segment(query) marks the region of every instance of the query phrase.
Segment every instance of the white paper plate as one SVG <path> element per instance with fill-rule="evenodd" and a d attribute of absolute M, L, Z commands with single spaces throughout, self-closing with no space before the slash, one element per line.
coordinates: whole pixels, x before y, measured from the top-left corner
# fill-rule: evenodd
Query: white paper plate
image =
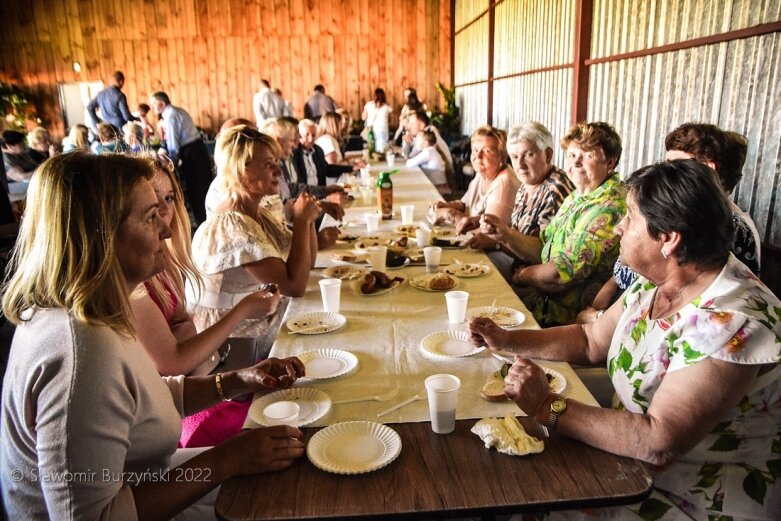
<path fill-rule="evenodd" d="M 380 246 L 385 245 L 385 242 L 381 239 L 377 237 L 369 237 L 358 240 L 354 245 L 355 251 L 360 253 L 364 253 L 371 247 L 376 246 Z"/>
<path fill-rule="evenodd" d="M 340 235 L 336 240 L 337 245 L 338 244 L 349 244 L 357 240 L 358 240 L 358 236 L 355 235 L 345 234 L 344 235 Z"/>
<path fill-rule="evenodd" d="M 348 263 L 366 263 L 368 259 L 367 253 L 357 253 L 353 251 L 344 251 L 340 252 L 335 252 L 330 255 L 334 261 Z"/>
<path fill-rule="evenodd" d="M 388 266 L 386 263 L 386 269 L 391 270 L 400 269 L 405 267 L 409 265 L 411 261 L 409 257 L 404 256 L 404 261 L 401 265 L 397 266 Z"/>
<path fill-rule="evenodd" d="M 359 294 L 366 297 L 371 297 L 381 295 L 389 292 L 394 290 L 403 284 L 406 279 L 399 281 L 394 281 L 390 287 L 377 290 L 372 293 L 366 294 L 361 291 L 362 278 L 353 282 L 353 289 Z"/>
<path fill-rule="evenodd" d="M 430 286 L 430 282 L 433 277 L 438 274 L 431 273 L 417 276 L 411 279 L 410 284 L 414 287 L 426 291 L 438 292 L 449 291 L 454 289 L 458 287 L 459 283 L 458 279 L 453 279 L 455 284 L 451 287 L 446 289 L 432 289 Z"/>
<path fill-rule="evenodd" d="M 296 356 L 305 365 L 306 373 L 306 378 L 317 379 L 325 379 L 334 378 L 346 374 L 354 369 L 358 364 L 358 358 L 352 353 L 337 349 L 327 348 L 308 351 Z"/>
<path fill-rule="evenodd" d="M 296 388 L 297 387 L 276 391 L 255 399 L 249 409 L 248 414 L 251 419 L 256 423 L 262 426 L 267 426 L 263 412 L 266 407 L 275 402 L 284 400 L 296 402 L 300 406 L 299 421 L 298 426 L 304 426 L 316 421 L 323 417 L 331 409 L 331 398 L 324 392 L 316 389 L 305 387 Z"/>
<path fill-rule="evenodd" d="M 506 328 L 519 326 L 524 322 L 525 318 L 524 313 L 509 307 L 496 307 L 487 306 L 469 309 L 467 313 L 467 320 L 477 317 L 483 317 L 492 319 L 495 323 L 501 327 Z"/>
<path fill-rule="evenodd" d="M 365 269 L 348 264 L 346 265 L 332 266 L 324 269 L 322 273 L 325 277 L 336 278 L 343 280 L 353 280 L 361 277 L 366 273 Z"/>
<path fill-rule="evenodd" d="M 469 334 L 465 331 L 441 331 L 427 335 L 421 342 L 421 349 L 427 354 L 439 357 L 457 358 L 469 356 L 485 351 L 485 347 L 476 347 L 469 342 Z"/>
<path fill-rule="evenodd" d="M 444 268 L 444 272 L 454 276 L 467 278 L 478 277 L 488 274 L 491 270 L 489 266 L 483 264 L 471 263 L 464 263 L 460 264 L 452 264 Z"/>
<path fill-rule="evenodd" d="M 544 372 L 550 377 L 549 384 L 551 391 L 556 394 L 561 394 L 567 388 L 567 380 L 562 374 L 555 370 L 542 366 L 541 366 Z M 491 354 L 496 358 L 506 363 L 513 364 L 514 362 L 514 355 L 492 352 Z"/>
<path fill-rule="evenodd" d="M 307 334 L 311 335 L 327 333 L 340 328 L 346 324 L 346 317 L 338 313 L 328 312 L 311 312 L 297 315 L 289 319 L 286 324 L 287 328 L 291 331 L 303 334 Z"/>
<path fill-rule="evenodd" d="M 561 394 L 566 389 L 567 385 L 567 381 L 563 375 L 557 371 L 553 370 L 546 367 L 543 367 L 544 372 L 551 377 L 549 384 L 552 392 L 556 394 Z"/>
<path fill-rule="evenodd" d="M 464 239 L 452 236 L 443 236 L 439 237 L 432 237 L 432 246 L 438 246 L 444 249 L 456 249 L 463 248 L 466 244 L 466 240 Z"/>
<path fill-rule="evenodd" d="M 333 425 L 323 429 L 314 434 L 307 444 L 307 456 L 314 466 L 322 470 L 338 474 L 358 474 L 370 472 L 385 467 L 396 459 L 400 453 L 402 445 L 399 435 L 391 428 L 378 423 L 365 421 L 352 421 Z"/>
<path fill-rule="evenodd" d="M 398 234 L 408 235 L 406 236 L 414 235 L 419 228 L 419 225 L 399 225 L 394 228 L 394 232 Z"/>

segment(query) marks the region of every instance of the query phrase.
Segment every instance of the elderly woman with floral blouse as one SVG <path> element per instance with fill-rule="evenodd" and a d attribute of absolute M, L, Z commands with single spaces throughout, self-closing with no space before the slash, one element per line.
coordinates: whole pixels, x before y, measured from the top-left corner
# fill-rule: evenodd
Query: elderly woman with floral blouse
<path fill-rule="evenodd" d="M 622 260 L 640 276 L 624 295 L 593 323 L 550 328 L 539 331 L 501 329 L 488 319 L 473 319 L 470 328 L 473 343 L 515 352 L 517 356 L 505 382 L 505 393 L 543 427 L 609 452 L 642 460 L 656 467 L 652 496 L 639 505 L 591 510 L 587 516 L 579 512 L 552 513 L 550 519 L 627 519 L 637 512 L 656 512 L 654 519 L 781 519 L 781 367 L 781 301 L 729 252 L 735 231 L 730 209 L 713 171 L 694 160 L 675 160 L 641 168 L 628 179 L 627 214 L 618 226 Z M 615 410 L 589 406 L 552 393 L 541 368 L 524 356 L 581 363 L 601 363 L 606 365 L 618 400 Z"/>
<path fill-rule="evenodd" d="M 721 186 L 727 195 L 736 231 L 735 241 L 731 250 L 735 257 L 742 262 L 757 276 L 760 272 L 760 263 L 761 243 L 758 231 L 750 215 L 737 206 L 729 197 L 742 176 L 742 169 L 746 158 L 748 143 L 745 137 L 735 132 L 723 130 L 714 125 L 699 123 L 685 123 L 672 131 L 665 137 L 666 159 L 695 159 L 716 171 Z M 578 321 L 583 323 L 592 321 L 627 289 L 636 274 L 618 259 L 614 267 L 614 276 L 607 280 L 595 298 L 592 305 L 581 312 L 578 316 Z"/>
<path fill-rule="evenodd" d="M 515 244 L 514 251 L 521 260 L 531 264 L 515 273 L 512 280 L 524 294 L 524 303 L 542 325 L 566 324 L 574 322 L 578 312 L 590 304 L 603 283 L 609 277 L 618 254 L 619 239 L 614 230 L 625 211 L 623 185 L 615 168 L 622 151 L 621 140 L 613 127 L 604 122 L 578 123 L 570 129 L 561 142 L 566 151 L 567 173 L 576 189 L 566 199 L 548 226 L 541 231 L 539 240 L 534 239 Z"/>
<path fill-rule="evenodd" d="M 546 127 L 536 122 L 527 122 L 521 125 L 511 128 L 508 134 L 508 152 L 517 176 L 521 181 L 521 185 L 516 194 L 510 224 L 505 223 L 495 215 L 488 213 L 484 215 L 480 233 L 476 233 L 468 243 L 471 248 L 486 250 L 489 257 L 506 279 L 511 280 L 512 274 L 527 265 L 515 252 L 517 242 L 519 251 L 523 251 L 523 244 L 527 241 L 539 242 L 540 232 L 547 227 L 566 197 L 575 189 L 564 171 L 552 164 L 553 150 L 553 137 Z"/>

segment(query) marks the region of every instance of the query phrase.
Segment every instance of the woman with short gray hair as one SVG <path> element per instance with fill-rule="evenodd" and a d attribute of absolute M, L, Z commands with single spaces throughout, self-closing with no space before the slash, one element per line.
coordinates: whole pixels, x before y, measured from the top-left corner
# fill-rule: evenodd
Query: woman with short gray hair
<path fill-rule="evenodd" d="M 516 174 L 521 181 L 521 185 L 516 194 L 514 207 L 509 225 L 494 215 L 486 214 L 483 219 L 483 232 L 475 234 L 468 243 L 472 248 L 486 250 L 490 258 L 507 280 L 511 281 L 514 273 L 527 265 L 518 252 L 522 250 L 522 243 L 529 241 L 539 241 L 539 235 L 555 215 L 564 200 L 574 188 L 565 172 L 552 164 L 553 148 L 553 138 L 549 130 L 540 123 L 531 121 L 511 128 L 508 133 L 507 148 Z"/>

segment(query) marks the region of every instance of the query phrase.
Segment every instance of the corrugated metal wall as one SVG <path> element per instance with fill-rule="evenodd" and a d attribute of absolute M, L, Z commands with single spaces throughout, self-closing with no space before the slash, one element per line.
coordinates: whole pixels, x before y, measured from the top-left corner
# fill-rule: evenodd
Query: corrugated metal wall
<path fill-rule="evenodd" d="M 468 134 L 475 128 L 485 124 L 487 111 L 487 95 L 489 35 L 489 20 L 487 14 L 483 14 L 488 7 L 488 0 L 456 0 L 456 30 L 454 46 L 454 77 L 455 85 L 471 84 L 456 89 L 456 100 L 461 112 L 462 124 L 462 132 Z"/>
<path fill-rule="evenodd" d="M 481 81 L 486 81 L 488 77 L 488 21 L 488 16 L 484 15 L 457 35 L 456 34 L 454 55 L 455 59 L 454 77 L 456 85 Z"/>
<path fill-rule="evenodd" d="M 588 119 L 608 121 L 615 125 L 624 140 L 624 152 L 619 168 L 625 175 L 664 156 L 664 135 L 686 121 L 706 122 L 745 134 L 749 141 L 749 150 L 743 177 L 734 194 L 735 201 L 751 214 L 764 241 L 781 247 L 781 197 L 777 197 L 781 156 L 781 33 L 766 35 L 643 57 L 598 64 L 590 67 Z M 628 0 L 596 0 L 594 6 L 594 26 L 592 42 L 592 58 L 599 58 L 712 35 L 781 19 L 781 2 L 752 0 L 643 2 Z"/>
<path fill-rule="evenodd" d="M 572 68 L 515 77 L 495 81 L 493 85 L 494 93 L 493 125 L 498 128 L 505 129 L 526 121 L 537 121 L 546 126 L 555 138 L 563 136 L 571 123 Z M 557 145 L 554 149 L 554 164 L 564 166 L 564 151 Z"/>
<path fill-rule="evenodd" d="M 781 156 L 781 32 L 771 34 L 653 55 L 594 64 L 589 67 L 588 120 L 605 120 L 616 126 L 624 141 L 624 153 L 618 168 L 624 175 L 664 156 L 663 137 L 676 126 L 688 121 L 707 122 L 745 134 L 750 143 L 743 179 L 733 195 L 740 206 L 751 213 L 765 242 L 781 247 L 781 199 L 779 193 Z M 501 79 L 507 75 L 557 65 L 572 65 L 572 37 L 576 0 L 504 0 L 495 7 L 494 63 L 493 102 L 493 124 L 501 129 L 531 118 L 549 126 L 555 137 L 563 135 L 569 125 L 572 112 L 572 68 Z M 781 0 L 594 0 L 591 59 L 598 59 L 714 35 L 781 20 Z M 460 96 L 465 134 L 487 121 L 487 106 L 475 87 L 468 87 L 469 95 Z M 487 59 L 472 54 L 462 61 L 459 51 L 459 33 L 456 37 L 455 66 L 456 79 L 484 75 Z M 461 2 L 456 3 L 455 17 L 459 20 Z M 478 35 L 470 34 L 471 42 L 479 39 Z M 563 164 L 559 150 L 555 160 Z"/>
<path fill-rule="evenodd" d="M 505 0 L 496 7 L 495 21 L 494 76 L 499 77 L 552 66 L 571 64 L 573 59 L 572 45 L 574 22 L 574 1 L 562 2 L 558 0 Z M 534 35 L 531 39 L 528 35 Z"/>
<path fill-rule="evenodd" d="M 456 95 L 457 105 L 460 107 L 462 120 L 462 133 L 469 135 L 477 128 L 486 124 L 486 116 L 488 107 L 487 102 L 487 93 L 488 87 L 486 82 L 477 84 L 456 88 Z"/>
<path fill-rule="evenodd" d="M 540 69 L 571 64 L 573 59 L 574 2 L 562 2 L 558 0 L 507 0 L 496 6 L 495 23 L 494 71 L 493 96 L 493 126 L 506 129 L 513 125 L 532 120 L 542 123 L 556 136 L 562 136 L 570 125 L 571 114 L 572 68 L 534 72 Z M 554 161 L 559 165 L 563 165 L 563 151 L 556 147 L 554 153 Z M 535 38 L 527 38 L 532 33 Z"/>
<path fill-rule="evenodd" d="M 458 31 L 488 9 L 489 5 L 489 0 L 456 0 L 455 5 L 455 14 L 454 21 L 455 31 Z"/>

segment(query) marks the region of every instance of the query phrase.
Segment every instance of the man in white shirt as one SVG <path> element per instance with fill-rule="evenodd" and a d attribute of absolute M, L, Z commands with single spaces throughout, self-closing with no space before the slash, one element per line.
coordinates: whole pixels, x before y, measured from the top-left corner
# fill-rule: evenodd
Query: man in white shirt
<path fill-rule="evenodd" d="M 286 105 L 285 100 L 271 89 L 268 80 L 262 78 L 261 83 L 261 87 L 258 93 L 256 93 L 253 99 L 253 109 L 255 116 L 258 128 L 268 119 L 282 117 L 286 115 Z"/>

